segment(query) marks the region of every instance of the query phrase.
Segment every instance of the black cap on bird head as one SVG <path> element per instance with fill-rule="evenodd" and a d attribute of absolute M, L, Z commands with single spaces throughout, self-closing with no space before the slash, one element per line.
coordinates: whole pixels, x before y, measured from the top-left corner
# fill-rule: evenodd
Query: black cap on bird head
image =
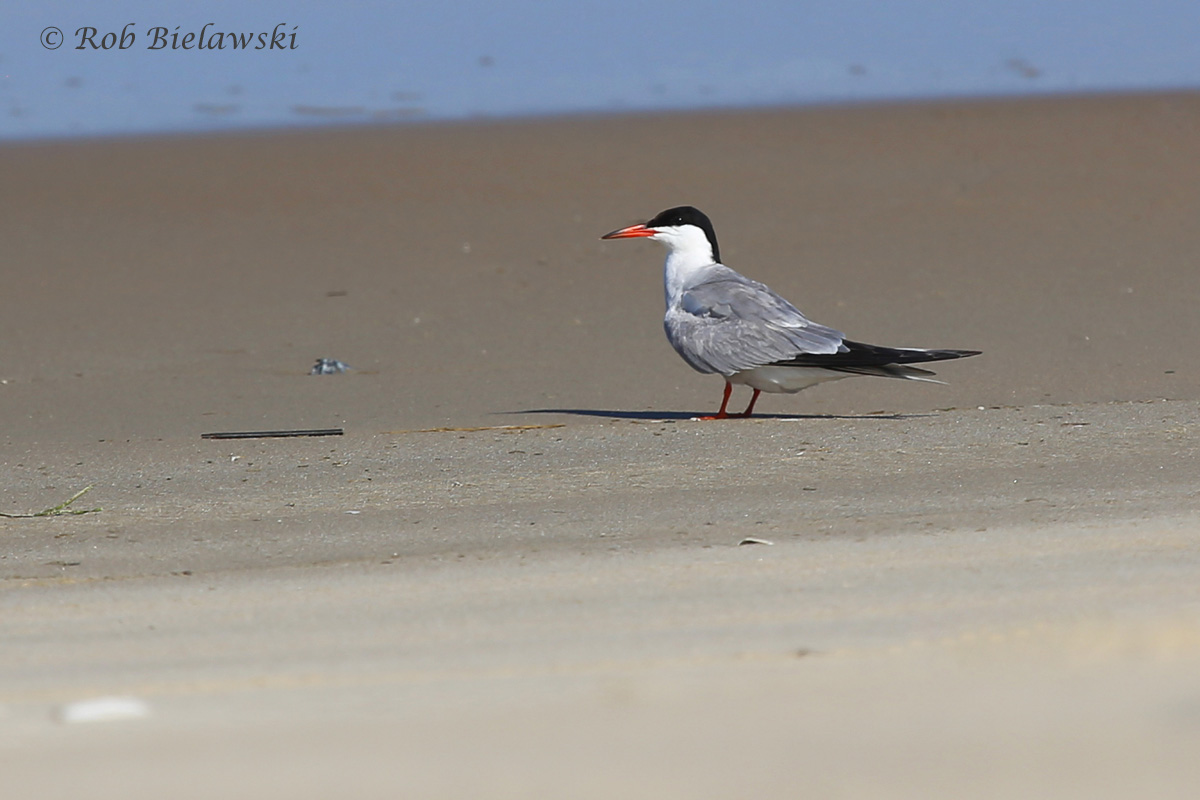
<path fill-rule="evenodd" d="M 698 227 L 703 231 L 712 248 L 714 262 L 720 263 L 719 247 L 711 221 L 703 212 L 692 206 L 679 206 L 661 212 L 645 224 L 647 228 L 655 228 L 691 225 Z"/>

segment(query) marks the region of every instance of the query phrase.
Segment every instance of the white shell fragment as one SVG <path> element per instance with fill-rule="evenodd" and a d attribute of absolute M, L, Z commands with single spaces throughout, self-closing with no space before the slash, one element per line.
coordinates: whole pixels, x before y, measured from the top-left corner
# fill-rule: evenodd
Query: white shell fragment
<path fill-rule="evenodd" d="M 769 540 L 753 537 L 747 537 L 738 542 L 739 546 L 752 545 L 774 545 L 774 542 Z"/>
<path fill-rule="evenodd" d="M 310 375 L 318 375 L 339 374 L 353 368 L 339 360 L 328 358 L 319 358 L 310 371 Z"/>
<path fill-rule="evenodd" d="M 148 704 L 142 700 L 132 697 L 114 697 L 99 697 L 67 704 L 59 710 L 59 719 L 65 723 L 75 723 L 98 722 L 143 718 L 149 716 L 150 712 Z"/>

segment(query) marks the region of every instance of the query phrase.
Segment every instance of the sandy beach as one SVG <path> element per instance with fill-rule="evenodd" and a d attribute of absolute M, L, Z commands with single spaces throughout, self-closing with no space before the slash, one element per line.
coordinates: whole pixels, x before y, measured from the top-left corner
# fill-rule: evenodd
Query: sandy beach
<path fill-rule="evenodd" d="M 20 145 L 0 147 L 4 356 L 0 356 L 0 513 L 37 512 L 92 486 L 72 507 L 99 512 L 0 521 L 0 767 L 19 797 L 730 797 L 1192 797 L 1200 769 L 1200 513 L 1198 509 L 1200 285 L 1200 95 L 1166 94 L 499 122 Z M 761 399 L 751 420 L 694 421 L 720 404 L 721 380 L 688 369 L 662 337 L 662 249 L 649 242 L 600 242 L 599 235 L 687 202 L 713 217 L 725 261 L 861 342 L 983 350 L 983 356 L 937 366 L 946 386 L 863 378 Z M 342 427 L 345 436 L 207 441 L 203 432 Z M 110 720 L 74 722 L 80 702 L 127 697 Z M 308 375 L 322 356 L 353 366 L 343 375 Z"/>

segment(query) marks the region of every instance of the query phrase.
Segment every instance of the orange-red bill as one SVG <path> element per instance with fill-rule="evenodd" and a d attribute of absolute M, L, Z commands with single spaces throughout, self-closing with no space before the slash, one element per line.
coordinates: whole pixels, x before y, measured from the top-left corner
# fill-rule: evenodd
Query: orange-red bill
<path fill-rule="evenodd" d="M 602 236 L 601 239 L 636 238 L 649 237 L 655 235 L 656 231 L 646 227 L 645 223 L 631 226 L 616 230 Z"/>

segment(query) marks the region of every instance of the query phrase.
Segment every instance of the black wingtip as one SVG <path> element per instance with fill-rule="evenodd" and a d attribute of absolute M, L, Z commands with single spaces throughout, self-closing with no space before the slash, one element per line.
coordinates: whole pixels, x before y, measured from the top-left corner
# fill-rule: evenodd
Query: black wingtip
<path fill-rule="evenodd" d="M 787 366 L 816 366 L 834 369 L 869 367 L 879 367 L 891 364 L 900 365 L 957 359 L 979 355 L 983 351 L 943 349 L 907 349 L 886 347 L 845 340 L 843 344 L 845 350 L 839 353 L 822 355 L 806 354 L 778 363 Z"/>
<path fill-rule="evenodd" d="M 982 354 L 982 351 L 964 350 L 956 350 L 944 349 L 942 350 L 935 350 L 915 351 L 919 354 L 923 355 L 923 358 L 913 359 L 918 362 L 925 361 L 949 360 L 970 357 Z"/>

